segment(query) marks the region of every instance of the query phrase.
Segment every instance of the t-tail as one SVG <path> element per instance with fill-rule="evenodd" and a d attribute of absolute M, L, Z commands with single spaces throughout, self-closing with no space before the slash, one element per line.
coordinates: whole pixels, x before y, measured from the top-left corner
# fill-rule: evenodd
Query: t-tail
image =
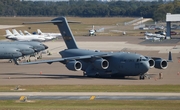
<path fill-rule="evenodd" d="M 61 33 L 65 43 L 68 49 L 77 49 L 78 48 L 74 37 L 70 29 L 67 21 L 65 17 L 59 17 L 52 20 L 53 21 L 62 21 L 60 22 L 54 22 L 54 24 L 58 26 L 60 33 Z"/>
<path fill-rule="evenodd" d="M 38 24 L 53 23 L 55 25 L 57 25 L 59 30 L 61 34 L 68 49 L 78 49 L 75 39 L 69 27 L 68 23 L 78 23 L 80 22 L 72 21 L 67 21 L 65 17 L 59 17 L 57 18 L 56 18 L 50 21 L 38 22 L 32 22 L 34 23 L 30 22 L 24 23 L 22 24 Z"/>

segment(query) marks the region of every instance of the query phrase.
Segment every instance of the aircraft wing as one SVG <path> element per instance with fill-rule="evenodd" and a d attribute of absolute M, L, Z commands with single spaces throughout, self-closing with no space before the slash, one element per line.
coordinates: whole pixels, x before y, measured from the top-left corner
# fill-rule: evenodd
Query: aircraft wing
<path fill-rule="evenodd" d="M 45 63 L 52 64 L 54 62 L 63 62 L 61 63 L 66 62 L 72 60 L 81 60 L 86 59 L 97 58 L 108 57 L 112 55 L 114 53 L 107 53 L 105 54 L 100 54 L 92 55 L 78 56 L 72 57 L 60 58 L 48 60 L 43 60 L 31 62 L 19 63 L 18 63 L 16 59 L 13 59 L 16 65 L 25 65 L 36 64 Z"/>

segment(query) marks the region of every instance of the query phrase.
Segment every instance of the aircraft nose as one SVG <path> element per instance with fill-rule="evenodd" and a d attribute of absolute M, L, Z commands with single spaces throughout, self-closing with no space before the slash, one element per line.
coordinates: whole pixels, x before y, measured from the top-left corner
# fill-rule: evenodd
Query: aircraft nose
<path fill-rule="evenodd" d="M 145 61 L 141 64 L 143 64 L 143 69 L 144 73 L 148 72 L 148 71 L 150 68 L 150 66 L 148 61 Z"/>
<path fill-rule="evenodd" d="M 47 47 L 44 43 L 43 46 L 46 48 L 44 49 L 48 49 L 48 45 Z"/>

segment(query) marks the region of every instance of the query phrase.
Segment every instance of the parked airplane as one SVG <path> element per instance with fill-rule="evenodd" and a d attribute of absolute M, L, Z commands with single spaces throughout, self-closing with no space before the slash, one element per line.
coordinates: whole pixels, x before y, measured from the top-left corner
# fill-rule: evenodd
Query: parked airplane
<path fill-rule="evenodd" d="M 97 31 L 94 29 L 94 24 L 91 30 L 89 30 L 89 36 L 96 36 L 95 32 Z"/>
<path fill-rule="evenodd" d="M 7 39 L 15 40 L 20 41 L 45 41 L 45 38 L 38 36 L 27 35 L 25 36 L 21 35 L 17 32 L 16 34 L 16 32 L 12 34 L 9 30 L 6 30 L 6 35 L 5 35 Z"/>
<path fill-rule="evenodd" d="M 32 34 L 25 30 L 24 31 L 24 32 L 26 35 L 39 36 L 45 39 L 46 40 L 51 40 L 55 38 L 50 35 L 37 34 Z"/>
<path fill-rule="evenodd" d="M 145 74 L 149 69 L 154 67 L 160 69 L 165 69 L 169 66 L 167 62 L 172 61 L 171 54 L 170 52 L 169 55 L 169 59 L 167 60 L 161 58 L 155 57 L 149 57 L 134 53 L 126 52 L 105 52 L 95 51 L 84 49 L 80 49 L 76 44 L 75 38 L 74 37 L 70 29 L 66 19 L 65 17 L 58 17 L 60 18 L 56 18 L 51 21 L 42 22 L 34 23 L 35 24 L 48 23 L 52 23 L 58 26 L 59 29 L 63 37 L 65 43 L 67 47 L 68 48 L 64 50 L 59 52 L 59 53 L 62 57 L 63 58 L 49 60 L 45 60 L 26 63 L 19 63 L 14 59 L 16 64 L 19 65 L 35 64 L 46 63 L 51 64 L 54 62 L 60 62 L 66 65 L 67 69 L 75 71 L 82 70 L 84 75 L 93 77 L 100 76 L 108 75 L 109 76 L 136 76 L 140 75 L 140 79 L 144 79 L 145 75 Z M 74 21 L 68 21 L 70 23 Z"/>
<path fill-rule="evenodd" d="M 144 34 L 146 36 L 159 38 L 161 39 L 165 39 L 167 37 L 165 35 L 155 34 L 147 32 Z"/>
<path fill-rule="evenodd" d="M 156 37 L 149 37 L 145 36 L 145 39 L 148 40 L 157 41 L 161 41 L 161 39 Z"/>
<path fill-rule="evenodd" d="M 0 44 L 0 52 L 1 56 L 0 54 L 0 59 L 10 59 L 22 57 L 29 55 L 34 55 L 34 56 L 40 52 L 48 48 L 49 47 L 39 42 L 29 41 L 21 41 L 9 42 L 1 41 Z"/>
<path fill-rule="evenodd" d="M 59 33 L 44 33 L 39 29 L 37 29 L 37 33 L 40 35 L 50 36 L 54 38 L 57 38 L 63 36 Z"/>
<path fill-rule="evenodd" d="M 0 59 L 12 59 L 14 58 L 19 59 L 17 58 L 22 57 L 22 52 L 21 54 L 20 49 L 13 47 L 0 47 Z"/>
<path fill-rule="evenodd" d="M 24 44 L 32 46 L 32 48 L 33 48 L 35 52 L 39 52 L 47 49 L 49 47 L 47 46 L 42 43 L 34 41 L 19 41 L 9 42 L 1 41 L 0 44 Z"/>

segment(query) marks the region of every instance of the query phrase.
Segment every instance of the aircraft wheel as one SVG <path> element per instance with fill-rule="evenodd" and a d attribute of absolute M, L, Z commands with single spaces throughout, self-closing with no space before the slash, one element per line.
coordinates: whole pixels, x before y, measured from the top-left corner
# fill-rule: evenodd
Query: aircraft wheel
<path fill-rule="evenodd" d="M 140 78 L 138 79 L 143 80 L 145 79 L 145 76 L 144 75 L 140 75 Z"/>
<path fill-rule="evenodd" d="M 98 74 L 96 74 L 95 77 L 98 78 L 101 76 Z"/>
<path fill-rule="evenodd" d="M 83 76 L 87 76 L 86 72 L 83 72 Z"/>

